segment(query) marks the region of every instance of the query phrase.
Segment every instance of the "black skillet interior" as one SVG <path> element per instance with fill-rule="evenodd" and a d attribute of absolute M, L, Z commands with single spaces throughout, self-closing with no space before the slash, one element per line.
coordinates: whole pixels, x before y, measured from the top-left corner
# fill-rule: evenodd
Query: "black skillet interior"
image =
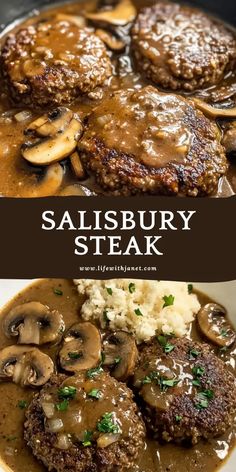
<path fill-rule="evenodd" d="M 26 14 L 35 9 L 39 9 L 43 7 L 49 7 L 55 4 L 59 3 L 58 0 L 0 0 L 0 22 L 2 30 L 4 26 L 18 18 L 22 17 Z M 210 11 L 226 21 L 227 21 L 236 27 L 236 0 L 188 0 L 186 3 L 201 7 Z"/>

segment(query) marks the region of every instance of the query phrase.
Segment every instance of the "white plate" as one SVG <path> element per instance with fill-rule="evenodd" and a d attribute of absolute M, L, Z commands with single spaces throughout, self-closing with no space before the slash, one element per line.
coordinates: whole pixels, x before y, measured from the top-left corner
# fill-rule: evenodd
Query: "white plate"
<path fill-rule="evenodd" d="M 205 293 L 211 297 L 217 302 L 223 304 L 227 310 L 232 322 L 236 328 L 236 280 L 231 282 L 221 283 L 195 283 L 194 287 L 200 290 Z M 13 297 L 21 290 L 23 289 L 33 281 L 29 280 L 0 280 L 0 308 L 4 306 Z M 228 460 L 220 470 L 220 472 L 236 472 L 236 447 L 234 451 L 231 455 Z M 0 463 L 0 472 L 9 472 L 9 469 L 3 464 Z"/>

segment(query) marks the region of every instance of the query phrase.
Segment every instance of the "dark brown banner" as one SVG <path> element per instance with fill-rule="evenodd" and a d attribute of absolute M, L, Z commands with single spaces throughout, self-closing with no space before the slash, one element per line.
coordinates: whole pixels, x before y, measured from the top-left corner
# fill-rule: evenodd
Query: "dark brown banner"
<path fill-rule="evenodd" d="M 0 278 L 35 278 L 42 277 L 87 278 L 111 278 L 118 277 L 154 279 L 189 280 L 202 282 L 211 281 L 223 281 L 236 279 L 235 246 L 235 219 L 236 197 L 224 199 L 200 199 L 141 197 L 135 198 L 80 197 L 65 197 L 61 198 L 29 199 L 0 199 L 1 231 L 1 255 Z"/>

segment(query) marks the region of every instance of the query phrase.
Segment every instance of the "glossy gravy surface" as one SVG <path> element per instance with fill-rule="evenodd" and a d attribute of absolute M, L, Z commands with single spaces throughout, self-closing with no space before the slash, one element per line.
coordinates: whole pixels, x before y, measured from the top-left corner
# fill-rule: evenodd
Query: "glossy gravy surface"
<path fill-rule="evenodd" d="M 219 468 L 230 453 L 236 442 L 236 429 L 232 428 L 224 436 L 205 442 L 201 441 L 197 446 L 186 448 L 170 444 L 161 445 L 156 441 L 147 439 L 136 465 L 131 472 L 198 472 L 202 471 L 209 472 L 214 472 Z M 40 463 L 35 460 L 30 450 L 25 444 L 23 437 L 23 428 L 25 412 L 19 408 L 18 401 L 23 400 L 29 403 L 35 392 L 31 389 L 24 389 L 12 383 L 0 383 L 0 390 L 1 405 L 0 414 L 0 456 L 13 472 L 45 472 L 46 470 Z M 36 300 L 48 305 L 50 308 L 59 310 L 63 316 L 67 328 L 79 320 L 80 309 L 83 299 L 79 297 L 71 281 L 60 279 L 50 279 L 38 281 L 16 296 L 2 311 L 2 316 L 11 308 L 17 304 Z M 235 373 L 236 367 L 236 349 L 234 348 L 225 353 L 216 348 L 216 352 L 230 367 Z M 4 336 L 0 324 L 0 344 L 1 348 L 13 343 Z M 190 331 L 191 338 L 197 340 L 202 339 L 194 322 Z M 55 360 L 57 348 L 53 347 L 45 348 L 41 349 Z M 210 300 L 206 297 L 200 294 L 200 302 L 205 303 Z M 56 295 L 55 289 L 62 291 L 62 295 Z"/>
<path fill-rule="evenodd" d="M 36 195 L 37 184 L 46 172 L 39 167 L 33 167 L 22 158 L 20 148 L 25 141 L 24 130 L 26 126 L 42 113 L 34 110 L 30 111 L 29 117 L 26 121 L 20 122 L 16 121 L 15 116 L 19 111 L 28 111 L 26 106 L 13 108 L 4 94 L 0 95 L 0 195 L 19 197 L 44 196 L 51 196 L 50 188 L 45 189 L 44 195 Z M 151 83 L 136 71 L 130 52 L 129 39 L 129 26 L 117 27 L 117 32 L 120 38 L 124 38 L 127 45 L 124 51 L 112 54 L 112 62 L 114 74 L 109 81 L 108 85 L 104 88 L 104 96 L 114 90 L 135 89 Z M 94 11 L 97 3 L 93 0 L 88 2 L 83 1 L 75 4 L 69 4 L 39 13 L 37 17 L 26 21 L 15 27 L 13 31 L 42 19 L 49 19 L 58 14 L 67 14 L 82 15 L 87 11 Z M 233 195 L 236 191 L 236 166 L 231 158 L 230 166 L 227 176 L 220 179 L 216 197 L 227 197 Z M 177 131 L 174 138 L 178 143 L 173 143 L 174 151 L 174 160 L 180 162 L 184 159 L 188 146 L 188 136 L 182 129 Z M 235 84 L 235 76 L 230 73 L 219 86 L 213 87 L 208 91 L 201 91 L 200 95 L 207 98 L 210 102 L 214 102 L 215 98 L 222 93 L 222 86 L 231 89 Z M 95 107 L 98 101 L 94 99 L 83 98 L 74 102 L 71 108 L 83 118 Z M 58 194 L 69 185 L 79 183 L 69 164 L 65 162 L 63 184 Z M 162 148 L 163 154 L 160 159 L 155 159 L 157 167 L 166 163 L 169 153 L 169 138 Z M 91 190 L 101 194 L 105 192 L 95 184 L 92 176 L 80 182 Z M 150 0 L 134 0 L 137 10 L 154 2 Z M 144 162 L 148 165 L 153 165 L 152 152 L 154 155 L 157 149 L 149 149 L 150 159 L 148 160 L 146 151 Z M 228 105 L 233 106 L 234 98 L 230 97 L 228 101 Z M 169 123 L 164 132 L 169 134 Z"/>

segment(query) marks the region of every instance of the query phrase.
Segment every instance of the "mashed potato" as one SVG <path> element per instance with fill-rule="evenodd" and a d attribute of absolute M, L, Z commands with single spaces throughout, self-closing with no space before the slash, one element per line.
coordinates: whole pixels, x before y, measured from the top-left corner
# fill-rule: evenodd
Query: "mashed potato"
<path fill-rule="evenodd" d="M 188 331 L 189 325 L 193 320 L 195 314 L 200 310 L 200 304 L 196 295 L 189 293 L 189 288 L 187 283 L 180 282 L 115 279 L 105 281 L 82 279 L 74 281 L 80 294 L 86 295 L 87 299 L 82 307 L 81 314 L 84 320 L 98 322 L 103 329 L 109 324 L 110 329 L 120 329 L 131 332 L 135 335 L 137 342 L 147 341 L 158 332 L 162 332 L 166 334 L 174 333 L 177 336 L 184 336 Z"/>

